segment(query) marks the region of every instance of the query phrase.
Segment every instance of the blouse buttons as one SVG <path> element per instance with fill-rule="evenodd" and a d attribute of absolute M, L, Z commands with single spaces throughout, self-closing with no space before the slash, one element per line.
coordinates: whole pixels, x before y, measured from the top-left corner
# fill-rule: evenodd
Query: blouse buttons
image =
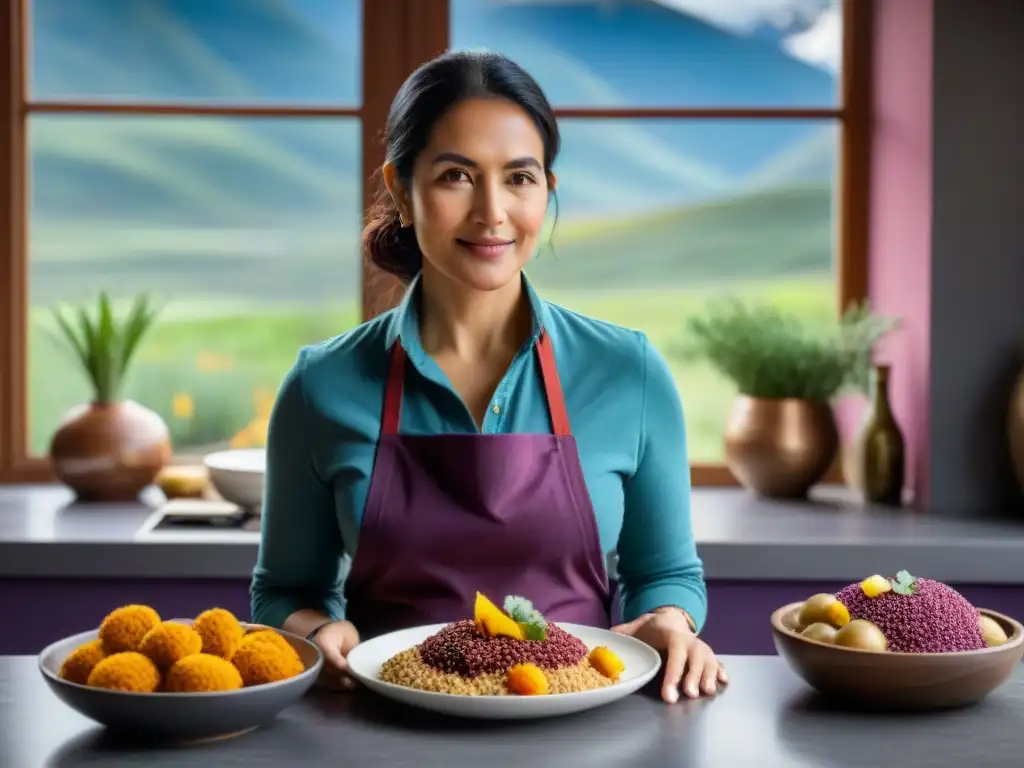
<path fill-rule="evenodd" d="M 500 414 L 501 410 L 500 406 L 497 404 L 495 404 L 492 409 L 493 413 L 496 415 Z"/>

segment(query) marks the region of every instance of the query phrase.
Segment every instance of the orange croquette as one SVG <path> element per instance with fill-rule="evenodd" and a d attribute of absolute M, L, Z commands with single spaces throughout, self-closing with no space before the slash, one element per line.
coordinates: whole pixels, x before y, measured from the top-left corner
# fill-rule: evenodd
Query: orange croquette
<path fill-rule="evenodd" d="M 220 608 L 212 608 L 202 612 L 196 617 L 193 626 L 202 638 L 202 653 L 215 655 L 227 660 L 231 660 L 244 635 L 244 628 L 230 611 Z"/>
<path fill-rule="evenodd" d="M 166 670 L 183 658 L 200 653 L 203 642 L 201 636 L 190 626 L 178 622 L 164 621 L 152 629 L 142 638 L 138 650 L 152 660 L 159 668 Z"/>
<path fill-rule="evenodd" d="M 218 656 L 205 653 L 198 653 L 181 659 L 170 668 L 165 679 L 164 690 L 173 693 L 228 691 L 242 688 L 243 682 L 239 670 L 230 662 Z"/>
<path fill-rule="evenodd" d="M 256 632 L 249 633 L 241 640 L 240 647 L 256 642 L 265 642 L 270 643 L 281 650 L 285 654 L 291 655 L 298 659 L 298 653 L 294 648 L 282 635 L 271 629 L 264 629 Z"/>
<path fill-rule="evenodd" d="M 60 677 L 71 682 L 86 685 L 93 667 L 106 656 L 102 643 L 98 638 L 80 646 L 70 653 L 64 661 L 60 671 Z"/>
<path fill-rule="evenodd" d="M 125 651 L 108 656 L 96 664 L 89 675 L 87 685 L 110 690 L 139 693 L 153 693 L 159 688 L 161 681 L 160 671 L 151 659 L 140 653 L 133 651 Z"/>
<path fill-rule="evenodd" d="M 231 661 L 240 673 L 245 687 L 275 682 L 293 677 L 304 671 L 304 666 L 297 654 L 285 652 L 274 643 L 269 641 L 253 641 L 240 646 Z"/>
<path fill-rule="evenodd" d="M 146 605 L 133 604 L 120 607 L 107 614 L 100 625 L 99 636 L 107 655 L 127 651 L 136 651 L 144 635 L 151 629 L 159 624 L 161 620 L 160 616 L 153 608 Z"/>

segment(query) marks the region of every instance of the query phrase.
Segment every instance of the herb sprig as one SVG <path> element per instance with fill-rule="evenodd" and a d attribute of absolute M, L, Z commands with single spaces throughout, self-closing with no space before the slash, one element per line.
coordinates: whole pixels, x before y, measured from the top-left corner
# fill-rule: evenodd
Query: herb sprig
<path fill-rule="evenodd" d="M 895 593 L 903 595 L 912 595 L 916 593 L 917 589 L 917 579 L 905 570 L 900 570 L 896 575 L 895 579 L 889 579 L 892 588 Z"/>
<path fill-rule="evenodd" d="M 506 613 L 521 626 L 527 640 L 542 641 L 546 639 L 547 631 L 547 622 L 541 613 L 535 609 L 531 601 L 522 596 L 506 596 L 503 606 Z"/>

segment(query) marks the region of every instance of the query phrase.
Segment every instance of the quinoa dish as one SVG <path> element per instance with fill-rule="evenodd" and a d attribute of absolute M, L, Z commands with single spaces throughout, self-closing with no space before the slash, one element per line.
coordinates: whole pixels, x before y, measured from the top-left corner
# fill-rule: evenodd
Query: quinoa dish
<path fill-rule="evenodd" d="M 382 681 L 429 692 L 473 696 L 530 695 L 573 693 L 615 685 L 624 669 L 623 662 L 609 649 L 602 646 L 591 650 L 578 638 L 543 618 L 524 597 L 506 597 L 503 611 L 478 592 L 473 619 L 454 621 L 419 644 L 395 655 L 384 663 L 379 676 Z"/>
<path fill-rule="evenodd" d="M 903 569 L 891 577 L 876 575 L 845 587 L 834 594 L 822 593 L 809 597 L 788 621 L 789 628 L 812 640 L 865 651 L 909 653 L 946 653 L 975 651 L 1004 644 L 1009 639 L 1002 626 L 988 616 L 984 616 L 960 593 L 942 582 L 913 576 Z"/>
<path fill-rule="evenodd" d="M 103 619 L 97 637 L 72 651 L 62 663 L 58 677 L 72 683 L 127 693 L 188 693 L 229 691 L 275 682 L 296 676 L 305 671 L 305 666 L 296 651 L 282 635 L 267 627 L 246 627 L 230 612 L 221 608 L 212 608 L 199 614 L 192 624 L 162 620 L 156 610 L 146 605 L 133 604 L 116 608 Z"/>

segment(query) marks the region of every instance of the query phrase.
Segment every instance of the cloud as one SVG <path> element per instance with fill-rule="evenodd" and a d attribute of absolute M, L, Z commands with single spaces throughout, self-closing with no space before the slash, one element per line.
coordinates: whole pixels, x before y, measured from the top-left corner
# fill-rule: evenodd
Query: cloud
<path fill-rule="evenodd" d="M 781 46 L 789 55 L 816 66 L 835 72 L 840 66 L 842 31 L 840 3 L 835 0 L 656 0 L 661 4 L 692 15 L 734 34 L 750 34 L 763 26 L 771 26 L 783 33 Z"/>
<path fill-rule="evenodd" d="M 843 0 L 649 0 L 700 19 L 731 34 L 748 35 L 766 26 L 778 29 L 781 36 L 780 44 L 783 51 L 794 58 L 835 73 L 840 67 L 842 40 L 841 8 Z M 493 3 L 511 5 L 521 3 L 542 4 L 545 0 L 487 0 Z M 597 0 L 546 0 L 562 4 L 572 2 L 591 5 Z"/>
<path fill-rule="evenodd" d="M 802 32 L 787 37 L 783 43 L 784 49 L 795 57 L 837 73 L 841 65 L 842 43 L 842 22 L 840 10 L 837 6 L 824 11 L 812 26 Z"/>

